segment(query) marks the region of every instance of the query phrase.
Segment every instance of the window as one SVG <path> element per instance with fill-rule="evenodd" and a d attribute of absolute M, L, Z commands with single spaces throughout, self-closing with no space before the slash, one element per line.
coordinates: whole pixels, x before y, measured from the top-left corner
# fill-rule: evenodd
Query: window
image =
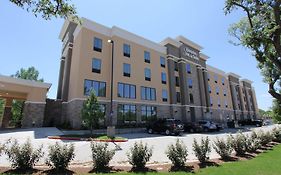
<path fill-rule="evenodd" d="M 95 57 L 92 61 L 92 72 L 96 73 L 100 73 L 101 71 L 101 60 L 96 58 Z"/>
<path fill-rule="evenodd" d="M 89 80 L 85 79 L 84 82 L 84 95 L 87 96 L 91 94 L 89 93 L 93 90 L 96 96 L 101 97 L 105 97 L 106 95 L 106 83 L 104 82 Z"/>
<path fill-rule="evenodd" d="M 181 100 L 180 92 L 176 92 L 176 98 L 178 104 L 179 102 L 180 104 Z"/>
<path fill-rule="evenodd" d="M 213 101 L 211 96 L 210 99 L 210 106 L 213 106 Z"/>
<path fill-rule="evenodd" d="M 161 73 L 161 78 L 162 84 L 166 84 L 167 81 L 166 77 L 166 73 L 162 72 Z"/>
<path fill-rule="evenodd" d="M 188 78 L 187 82 L 188 80 L 188 87 L 191 88 L 192 88 L 192 85 L 193 83 L 191 78 Z"/>
<path fill-rule="evenodd" d="M 133 124 L 136 123 L 136 106 L 134 105 L 124 104 L 120 105 L 122 104 L 118 105 L 118 112 L 117 116 L 118 120 L 117 121 L 119 125 Z"/>
<path fill-rule="evenodd" d="M 118 97 L 124 98 L 128 98 L 135 99 L 136 97 L 136 86 L 134 85 L 122 83 L 118 83 Z"/>
<path fill-rule="evenodd" d="M 149 68 L 145 68 L 145 80 L 147 81 L 151 81 L 151 70 Z"/>
<path fill-rule="evenodd" d="M 155 120 L 157 117 L 157 108 L 153 106 L 141 106 L 141 119 L 142 123 L 146 123 L 146 122 Z"/>
<path fill-rule="evenodd" d="M 145 87 L 142 86 L 141 89 L 141 99 L 144 100 L 148 100 L 155 101 L 156 99 L 156 90 L 155 88 Z"/>
<path fill-rule="evenodd" d="M 208 81 L 210 81 L 210 74 L 208 72 L 207 75 Z"/>
<path fill-rule="evenodd" d="M 167 102 L 168 98 L 168 94 L 166 89 L 163 89 L 162 92 L 162 100 L 163 102 Z"/>
<path fill-rule="evenodd" d="M 190 103 L 193 104 L 194 102 L 193 94 L 190 93 L 189 95 Z"/>
<path fill-rule="evenodd" d="M 150 63 L 150 52 L 146 51 L 144 51 L 144 60 L 146 63 Z"/>
<path fill-rule="evenodd" d="M 178 71 L 178 67 L 179 67 L 177 62 L 174 62 L 174 70 L 177 71 Z"/>
<path fill-rule="evenodd" d="M 216 87 L 216 94 L 219 95 L 219 87 Z"/>
<path fill-rule="evenodd" d="M 130 57 L 130 53 L 131 49 L 130 51 L 130 45 L 127 44 L 123 44 L 123 55 L 126 57 Z"/>
<path fill-rule="evenodd" d="M 190 64 L 186 64 L 186 69 L 187 73 L 191 74 L 191 65 Z"/>
<path fill-rule="evenodd" d="M 225 107 L 228 108 L 228 103 L 226 99 L 225 102 Z"/>
<path fill-rule="evenodd" d="M 226 89 L 223 90 L 224 96 L 226 96 L 227 92 L 226 93 Z"/>
<path fill-rule="evenodd" d="M 93 48 L 95 51 L 102 52 L 102 40 L 98 38 L 95 37 L 94 40 L 94 48 Z"/>
<path fill-rule="evenodd" d="M 177 76 L 176 75 L 175 80 L 176 86 L 179 87 L 179 77 Z"/>
<path fill-rule="evenodd" d="M 161 67 L 165 68 L 166 64 L 166 61 L 164 57 L 160 56 L 160 63 Z"/>
<path fill-rule="evenodd" d="M 218 76 L 216 75 L 214 75 L 214 80 L 216 84 L 218 81 Z"/>
<path fill-rule="evenodd" d="M 130 64 L 124 63 L 123 64 L 123 76 L 125 76 L 130 77 L 131 69 L 131 68 Z"/>
<path fill-rule="evenodd" d="M 225 83 L 225 79 L 223 77 L 222 79 L 222 85 L 226 84 Z"/>
<path fill-rule="evenodd" d="M 220 104 L 220 98 L 218 98 L 218 107 L 222 106 Z"/>
<path fill-rule="evenodd" d="M 212 86 L 208 85 L 208 90 L 210 94 L 212 92 L 211 87 Z"/>

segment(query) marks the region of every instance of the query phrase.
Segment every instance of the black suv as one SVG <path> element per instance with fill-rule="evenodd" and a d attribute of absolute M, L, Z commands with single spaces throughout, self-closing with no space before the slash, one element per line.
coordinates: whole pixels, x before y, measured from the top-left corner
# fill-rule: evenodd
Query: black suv
<path fill-rule="evenodd" d="M 263 125 L 263 120 L 259 119 L 247 119 L 245 120 L 239 120 L 238 123 L 240 126 L 250 125 L 260 127 Z"/>
<path fill-rule="evenodd" d="M 184 131 L 184 127 L 180 120 L 172 119 L 157 119 L 157 120 L 148 124 L 147 128 L 147 132 L 150 134 L 155 133 L 153 132 L 160 133 L 165 133 L 167 135 L 176 134 L 174 135 L 179 135 Z"/>

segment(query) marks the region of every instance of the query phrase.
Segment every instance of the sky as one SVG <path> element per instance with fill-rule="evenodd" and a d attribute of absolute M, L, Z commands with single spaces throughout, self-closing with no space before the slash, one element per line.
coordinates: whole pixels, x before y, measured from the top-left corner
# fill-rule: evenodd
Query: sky
<path fill-rule="evenodd" d="M 80 17 L 84 17 L 109 27 L 114 25 L 158 43 L 167 37 L 174 37 L 182 35 L 204 47 L 202 52 L 210 57 L 206 63 L 210 65 L 219 68 L 226 72 L 234 72 L 244 78 L 252 80 L 256 93 L 259 108 L 267 110 L 271 105 L 272 98 L 267 91 L 268 86 L 264 83 L 256 62 L 255 58 L 251 55 L 251 51 L 241 46 L 233 46 L 229 41 L 234 39 L 228 33 L 228 29 L 231 24 L 239 21 L 245 14 L 241 11 L 237 11 L 229 15 L 225 16 L 223 9 L 224 5 L 224 0 L 202 0 L 200 1 L 194 0 L 95 0 L 72 0 Z M 53 18 L 47 21 L 38 16 L 37 18 L 32 14 L 16 6 L 7 0 L 0 0 L 0 50 L 1 54 L 0 59 L 0 74 L 5 75 L 11 75 L 21 68 L 27 68 L 33 65 L 40 73 L 40 77 L 44 78 L 44 81 L 53 84 L 48 93 L 48 98 L 56 98 L 60 60 L 62 44 L 58 37 L 64 21 L 63 19 Z"/>

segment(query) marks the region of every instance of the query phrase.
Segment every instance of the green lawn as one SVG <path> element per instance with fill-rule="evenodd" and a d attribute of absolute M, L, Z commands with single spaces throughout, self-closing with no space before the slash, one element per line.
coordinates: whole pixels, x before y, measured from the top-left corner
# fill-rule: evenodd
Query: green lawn
<path fill-rule="evenodd" d="M 274 151 L 268 151 L 264 153 L 259 154 L 256 158 L 250 160 L 244 161 L 226 163 L 218 167 L 211 167 L 203 169 L 199 172 L 194 174 L 199 175 L 280 175 L 281 173 L 281 145 L 277 145 L 273 150 Z M 183 174 L 187 175 L 191 175 L 193 173 L 180 172 L 176 172 L 178 173 L 146 173 L 146 175 L 161 174 L 168 174 L 179 175 Z M 134 173 L 123 173 L 127 175 Z"/>

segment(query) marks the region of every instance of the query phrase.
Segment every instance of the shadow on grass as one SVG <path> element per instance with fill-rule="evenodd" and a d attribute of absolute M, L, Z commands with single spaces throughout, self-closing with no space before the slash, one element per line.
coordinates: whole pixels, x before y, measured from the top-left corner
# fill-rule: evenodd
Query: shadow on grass
<path fill-rule="evenodd" d="M 220 158 L 219 160 L 223 161 L 224 162 L 234 162 L 238 160 L 238 158 L 234 157 L 229 157 L 227 158 L 223 158 L 225 159 Z"/>
<path fill-rule="evenodd" d="M 192 172 L 193 174 L 194 170 L 194 167 L 193 166 L 189 166 L 179 167 L 172 166 L 169 171 L 170 172 L 175 172 L 179 171 L 184 172 Z"/>
<path fill-rule="evenodd" d="M 113 170 L 113 167 L 107 167 L 107 168 L 100 170 L 93 169 L 88 173 L 115 173 L 123 171 L 122 169 L 118 169 L 114 168 Z"/>
<path fill-rule="evenodd" d="M 66 170 L 62 170 L 50 169 L 52 170 L 47 170 L 43 172 L 44 174 L 51 175 L 72 175 L 76 173 L 72 171 L 67 169 Z"/>
<path fill-rule="evenodd" d="M 244 158 L 248 160 L 254 158 L 255 158 L 255 156 L 247 153 L 240 155 L 236 155 L 239 157 Z"/>
<path fill-rule="evenodd" d="M 138 168 L 132 167 L 134 168 L 130 168 L 132 169 L 128 172 L 139 173 L 143 173 L 154 172 L 158 172 L 155 170 L 151 169 L 147 167 L 142 168 Z"/>
<path fill-rule="evenodd" d="M 218 163 L 214 162 L 207 161 L 209 162 L 203 162 L 198 164 L 200 168 L 200 169 L 214 166 L 216 167 L 220 166 Z"/>
<path fill-rule="evenodd" d="M 26 174 L 34 174 L 39 172 L 42 170 L 34 169 L 27 169 L 29 170 L 25 169 L 12 169 L 8 170 L 0 174 L 10 175 L 8 174 L 12 175 L 13 174 L 21 174 L 19 175 Z"/>

